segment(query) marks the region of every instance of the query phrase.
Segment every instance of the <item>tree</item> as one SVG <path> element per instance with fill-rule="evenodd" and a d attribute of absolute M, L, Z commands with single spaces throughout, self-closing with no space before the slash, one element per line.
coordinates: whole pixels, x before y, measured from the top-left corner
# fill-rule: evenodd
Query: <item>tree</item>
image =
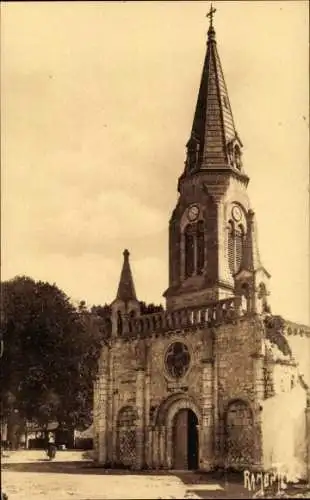
<path fill-rule="evenodd" d="M 106 339 L 110 337 L 112 330 L 111 314 L 112 310 L 111 308 L 112 307 L 107 304 L 103 306 L 100 305 L 92 306 L 91 311 L 92 316 L 97 318 L 98 324 L 99 324 L 99 328 L 102 334 L 102 337 Z"/>
<path fill-rule="evenodd" d="M 152 303 L 148 304 L 147 305 L 144 301 L 140 301 L 140 305 L 141 315 L 145 315 L 163 311 L 163 309 L 162 305 L 156 305 Z"/>
<path fill-rule="evenodd" d="M 55 285 L 40 281 L 36 282 L 28 277 L 17 277 L 1 284 L 1 331 L 4 342 L 4 351 L 1 361 L 2 369 L 0 374 L 1 394 L 4 415 L 10 421 L 17 412 L 21 420 L 33 421 L 45 427 L 52 420 L 56 421 L 62 426 L 88 425 L 91 421 L 92 409 L 92 384 L 102 340 L 102 333 L 99 324 L 85 308 L 76 309 L 70 302 L 69 298 Z"/>

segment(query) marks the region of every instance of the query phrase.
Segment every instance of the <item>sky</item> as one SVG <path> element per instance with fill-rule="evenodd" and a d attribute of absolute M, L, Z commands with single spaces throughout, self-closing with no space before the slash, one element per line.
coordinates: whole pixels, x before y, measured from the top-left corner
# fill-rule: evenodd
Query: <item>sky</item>
<path fill-rule="evenodd" d="M 110 302 L 115 298 L 125 248 L 129 249 L 137 295 L 140 300 L 165 304 L 162 295 L 168 284 L 168 220 L 177 200 L 177 180 L 183 169 L 186 143 L 189 138 L 206 47 L 208 2 L 130 2 L 50 2 L 2 3 L 1 60 L 2 109 L 1 114 L 1 184 L 2 260 L 1 279 L 5 280 L 21 274 L 56 284 L 74 301 L 85 300 L 88 305 Z M 250 179 L 248 190 L 257 221 L 260 252 L 264 266 L 271 274 L 271 304 L 273 312 L 293 321 L 309 324 L 309 159 L 308 44 L 309 36 L 308 1 L 220 1 L 213 3 L 217 10 L 214 21 L 219 52 L 238 133 L 244 145 L 243 154 L 244 168 Z"/>

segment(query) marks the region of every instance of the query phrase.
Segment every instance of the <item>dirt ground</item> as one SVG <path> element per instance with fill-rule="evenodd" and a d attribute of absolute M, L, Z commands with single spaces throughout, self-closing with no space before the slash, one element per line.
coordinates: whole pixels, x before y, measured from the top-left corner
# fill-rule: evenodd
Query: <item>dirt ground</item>
<path fill-rule="evenodd" d="M 141 499 L 198 498 L 202 499 L 215 498 L 253 498 L 253 494 L 244 489 L 242 478 L 215 478 L 208 475 L 196 474 L 188 472 L 158 472 L 133 474 L 122 471 L 107 471 L 93 466 L 92 462 L 84 458 L 82 452 L 59 451 L 54 462 L 47 461 L 44 451 L 27 451 L 12 452 L 1 460 L 1 481 L 2 491 L 8 494 L 8 500 L 65 500 L 70 499 L 75 500 L 128 499 Z M 305 490 L 295 489 L 293 497 L 297 498 L 306 497 Z"/>

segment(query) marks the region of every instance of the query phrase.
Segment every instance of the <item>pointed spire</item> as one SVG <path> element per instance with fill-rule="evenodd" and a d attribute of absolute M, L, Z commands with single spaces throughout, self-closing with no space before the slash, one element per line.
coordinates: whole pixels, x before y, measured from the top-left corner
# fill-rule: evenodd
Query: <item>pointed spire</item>
<path fill-rule="evenodd" d="M 217 49 L 215 30 L 213 24 L 213 16 L 215 12 L 211 5 L 211 9 L 207 16 L 211 18 L 208 33 L 207 48 L 200 85 L 194 117 L 190 140 L 188 141 L 187 150 L 188 148 L 185 174 L 193 173 L 199 170 L 203 170 L 213 168 L 233 168 L 242 171 L 241 166 L 241 152 L 242 144 L 237 134 L 221 64 Z"/>
<path fill-rule="evenodd" d="M 122 300 L 122 301 L 126 302 L 130 300 L 137 300 L 133 279 L 129 261 L 129 257 L 130 253 L 126 248 L 123 253 L 124 259 L 123 265 L 120 278 L 116 299 Z"/>

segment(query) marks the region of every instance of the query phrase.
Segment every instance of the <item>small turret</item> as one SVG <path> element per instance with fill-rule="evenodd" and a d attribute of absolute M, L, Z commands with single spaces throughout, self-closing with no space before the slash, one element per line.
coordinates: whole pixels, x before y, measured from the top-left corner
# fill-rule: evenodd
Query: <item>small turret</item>
<path fill-rule="evenodd" d="M 266 269 L 262 265 L 258 249 L 257 234 L 255 223 L 254 212 L 250 209 L 247 215 L 247 224 L 248 228 L 243 245 L 244 247 L 240 268 L 235 277 L 235 290 L 236 294 L 244 297 L 247 301 L 247 308 L 249 312 L 261 313 L 265 313 L 269 311 L 269 307 L 267 301 L 267 297 L 269 294 L 269 283 L 270 275 Z"/>
<path fill-rule="evenodd" d="M 116 297 L 111 305 L 112 311 L 112 336 L 117 336 L 128 332 L 128 321 L 140 315 L 140 305 L 137 299 L 134 283 L 129 260 L 130 253 L 126 248 L 123 253 L 124 259 Z"/>

